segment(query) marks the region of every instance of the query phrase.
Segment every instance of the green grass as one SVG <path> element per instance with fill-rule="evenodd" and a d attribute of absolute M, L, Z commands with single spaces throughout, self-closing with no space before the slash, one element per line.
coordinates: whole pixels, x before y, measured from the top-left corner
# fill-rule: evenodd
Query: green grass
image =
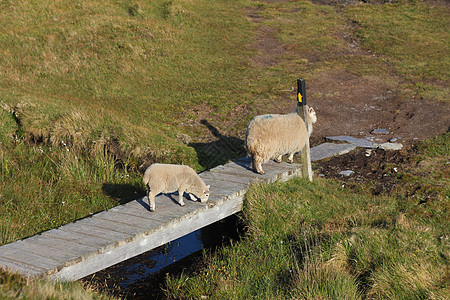
<path fill-rule="evenodd" d="M 381 5 L 369 4 L 348 6 L 338 9 L 328 6 L 323 6 L 301 1 L 264 3 L 260 4 L 265 9 L 263 15 L 268 19 L 263 23 L 278 29 L 277 37 L 285 46 L 286 51 L 283 55 L 283 61 L 266 71 L 266 75 L 281 78 L 283 82 L 293 81 L 298 75 L 313 81 L 323 70 L 343 70 L 361 76 L 377 76 L 386 81 L 402 87 L 401 92 L 406 99 L 418 95 L 428 100 L 449 100 L 449 50 L 448 41 L 450 37 L 448 31 L 448 8 L 441 6 L 434 6 L 418 1 L 398 1 L 394 3 Z M 348 41 L 343 37 L 350 34 L 367 54 L 356 54 L 348 51 Z"/>
<path fill-rule="evenodd" d="M 168 277 L 166 293 L 169 298 L 180 299 L 198 299 L 203 295 L 215 299 L 243 299 L 253 298 L 262 299 L 415 299 L 445 299 L 449 289 L 448 278 L 448 263 L 450 248 L 447 240 L 449 223 L 446 213 L 449 204 L 448 152 L 437 156 L 429 153 L 442 153 L 450 143 L 450 139 L 446 135 L 423 143 L 421 153 L 415 158 L 424 163 L 435 161 L 433 169 L 446 168 L 446 175 L 438 174 L 429 176 L 429 180 L 440 183 L 436 188 L 435 198 L 425 204 L 420 204 L 417 198 L 401 196 L 411 188 L 404 179 L 400 179 L 397 190 L 389 195 L 374 196 L 362 185 L 351 189 L 344 186 L 338 181 L 316 179 L 311 183 L 305 179 L 296 178 L 286 183 L 257 184 L 246 194 L 244 216 L 248 232 L 242 241 L 221 249 L 218 253 L 204 255 L 208 267 L 191 276 Z M 407 180 L 421 186 L 421 179 L 413 174 L 424 171 L 413 164 L 406 172 L 413 176 Z"/>
<path fill-rule="evenodd" d="M 78 282 L 66 283 L 55 283 L 49 280 L 39 279 L 25 279 L 21 276 L 8 274 L 1 270 L 0 271 L 0 298 L 3 299 L 100 299 L 104 300 L 116 298 L 105 293 L 99 293 L 91 286 L 87 285 L 83 285 Z"/>
<path fill-rule="evenodd" d="M 234 12 L 239 2 L 228 3 L 224 1 L 208 2 L 179 1 L 155 1 L 128 6 L 118 1 L 75 2 L 55 1 L 47 3 L 37 1 L 24 3 L 5 2 L 0 9 L 0 72 L 5 75 L 0 80 L 0 94 L 4 108 L 18 113 L 23 130 L 35 138 L 57 145 L 64 141 L 83 151 L 100 150 L 118 139 L 122 153 L 141 159 L 149 156 L 159 160 L 189 163 L 199 168 L 195 161 L 195 152 L 177 139 L 183 133 L 195 134 L 186 126 L 196 107 L 200 110 L 212 110 L 214 114 L 224 115 L 245 99 L 230 97 L 231 93 L 247 88 L 242 80 L 247 71 L 242 63 L 250 52 L 245 48 L 245 41 L 251 35 L 250 26 L 243 16 Z"/>
<path fill-rule="evenodd" d="M 419 1 L 400 1 L 396 3 L 384 5 L 364 5 L 349 7 L 345 12 L 345 16 L 357 25 L 355 32 L 361 39 L 363 46 L 378 55 L 382 55 L 382 61 L 390 64 L 399 75 L 410 83 L 416 92 L 428 99 L 449 100 L 448 82 L 450 78 L 449 68 L 450 70 L 449 43 L 450 35 L 447 29 L 450 25 L 448 15 L 448 8 L 439 6 L 431 6 Z"/>
<path fill-rule="evenodd" d="M 225 146 L 241 147 L 246 125 L 254 115 L 276 110 L 289 101 L 284 91 L 295 85 L 297 76 L 313 80 L 325 70 L 343 70 L 359 76 L 375 76 L 400 87 L 399 97 L 421 97 L 440 100 L 448 100 L 448 9 L 417 2 L 400 1 L 394 4 L 349 6 L 339 10 L 301 0 L 279 2 L 183 0 L 127 1 L 0 1 L 0 155 L 0 245 L 47 230 L 114 206 L 143 194 L 141 179 L 142 168 L 152 162 L 184 163 L 200 171 L 235 157 Z M 423 170 L 402 174 L 406 189 L 417 188 L 414 195 L 403 195 L 404 201 L 382 209 L 392 212 L 402 211 L 420 215 L 443 232 L 444 228 L 432 216 L 445 214 L 445 210 L 428 199 L 444 199 L 439 191 L 445 180 L 445 168 L 436 169 L 433 161 L 422 161 Z M 249 48 L 255 38 L 255 25 L 243 15 L 246 7 L 262 7 L 263 24 L 277 29 L 276 37 L 286 49 L 277 63 L 271 67 L 251 65 L 250 60 L 258 52 Z M 311 259 L 311 273 L 300 274 L 292 261 L 290 269 L 297 277 L 277 274 L 269 280 L 294 281 L 304 275 L 307 283 L 311 274 L 333 277 L 342 289 L 352 284 L 354 275 L 327 267 L 316 269 L 322 258 Z M 363 49 L 377 55 L 349 55 L 342 31 L 357 35 Z M 209 128 L 199 122 L 203 118 L 222 132 L 225 143 L 208 145 Z M 285 288 L 270 290 L 261 289 L 267 279 L 261 277 L 250 290 L 260 290 L 275 297 L 288 295 Z M 256 274 L 287 271 L 281 266 L 261 265 Z M 325 210 L 310 218 L 332 218 L 333 210 Z M 409 205 L 410 198 L 428 203 L 424 209 Z M 340 189 L 322 181 L 323 187 L 331 194 Z M 309 295 L 306 287 L 298 287 L 293 295 Z M 284 255 L 297 256 L 290 247 L 280 249 Z M 442 146 L 432 151 L 444 162 Z M 361 221 L 362 216 L 348 216 L 347 222 Z M 324 290 L 334 295 L 340 291 Z"/>

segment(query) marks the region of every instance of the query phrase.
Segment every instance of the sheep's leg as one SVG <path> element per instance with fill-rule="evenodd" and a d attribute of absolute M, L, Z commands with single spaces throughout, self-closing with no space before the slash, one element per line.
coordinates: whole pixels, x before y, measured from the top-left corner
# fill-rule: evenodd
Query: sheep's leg
<path fill-rule="evenodd" d="M 275 160 L 276 162 L 281 163 L 282 161 L 282 155 L 279 155 Z"/>
<path fill-rule="evenodd" d="M 151 211 L 155 211 L 155 198 L 156 194 L 154 192 L 148 191 L 148 199 L 150 210 Z"/>
<path fill-rule="evenodd" d="M 261 159 L 256 159 L 256 169 L 257 173 L 262 174 L 264 174 L 265 173 L 262 168 L 261 161 Z"/>
<path fill-rule="evenodd" d="M 180 189 L 182 188 L 178 189 L 179 196 L 179 200 L 178 201 L 181 206 L 184 206 L 185 204 L 183 200 L 184 190 L 185 189 Z"/>
<path fill-rule="evenodd" d="M 256 163 L 255 156 L 252 156 L 252 169 L 256 172 L 257 172 L 256 165 Z"/>
<path fill-rule="evenodd" d="M 293 163 L 293 160 L 294 152 L 290 154 L 288 158 L 289 162 L 289 163 Z"/>

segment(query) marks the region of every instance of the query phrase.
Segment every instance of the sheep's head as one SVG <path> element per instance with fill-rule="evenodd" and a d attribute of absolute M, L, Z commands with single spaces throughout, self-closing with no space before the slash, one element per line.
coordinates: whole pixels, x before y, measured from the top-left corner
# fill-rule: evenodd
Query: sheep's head
<path fill-rule="evenodd" d="M 312 107 L 309 107 L 308 110 L 308 121 L 313 124 L 314 123 L 316 123 L 317 119 L 317 117 L 315 111 Z"/>

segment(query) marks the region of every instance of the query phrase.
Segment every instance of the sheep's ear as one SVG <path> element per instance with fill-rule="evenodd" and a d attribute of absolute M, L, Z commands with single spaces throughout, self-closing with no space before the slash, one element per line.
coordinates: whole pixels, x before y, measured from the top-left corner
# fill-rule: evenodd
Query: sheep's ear
<path fill-rule="evenodd" d="M 206 186 L 209 191 L 210 186 L 211 185 L 208 185 Z"/>

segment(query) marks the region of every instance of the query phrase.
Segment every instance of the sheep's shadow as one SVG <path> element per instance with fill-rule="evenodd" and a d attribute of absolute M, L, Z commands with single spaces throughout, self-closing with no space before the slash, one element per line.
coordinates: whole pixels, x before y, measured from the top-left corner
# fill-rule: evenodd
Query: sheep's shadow
<path fill-rule="evenodd" d="M 140 198 L 146 194 L 145 189 L 138 185 L 128 184 L 104 183 L 102 186 L 102 190 L 105 194 L 114 199 L 118 200 L 119 204 L 124 204 L 131 201 L 137 199 L 135 198 Z"/>
<path fill-rule="evenodd" d="M 205 143 L 189 143 L 188 145 L 192 147 L 196 150 L 199 164 L 205 169 L 209 169 L 226 163 L 231 160 L 234 160 L 246 155 L 246 150 L 244 146 L 244 142 L 242 139 L 221 134 L 220 131 L 206 120 L 201 120 L 200 123 L 208 128 L 217 140 Z"/>

